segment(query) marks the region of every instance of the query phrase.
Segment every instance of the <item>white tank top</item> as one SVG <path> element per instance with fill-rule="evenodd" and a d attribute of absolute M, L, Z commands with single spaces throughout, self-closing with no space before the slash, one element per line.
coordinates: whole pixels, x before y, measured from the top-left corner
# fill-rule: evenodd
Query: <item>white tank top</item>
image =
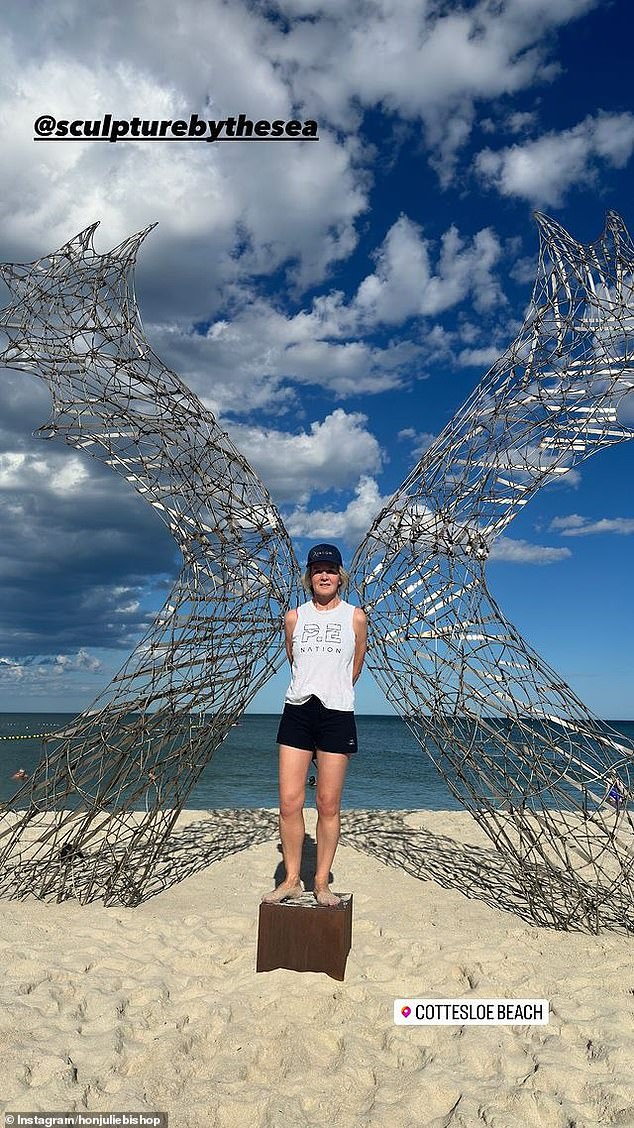
<path fill-rule="evenodd" d="M 355 642 L 353 626 L 354 606 L 342 600 L 334 609 L 318 612 L 312 600 L 298 607 L 297 621 L 292 638 L 292 679 L 285 698 L 286 703 L 298 705 L 304 703 L 314 694 L 326 708 L 344 711 L 354 711 L 354 693 L 352 677 Z"/>

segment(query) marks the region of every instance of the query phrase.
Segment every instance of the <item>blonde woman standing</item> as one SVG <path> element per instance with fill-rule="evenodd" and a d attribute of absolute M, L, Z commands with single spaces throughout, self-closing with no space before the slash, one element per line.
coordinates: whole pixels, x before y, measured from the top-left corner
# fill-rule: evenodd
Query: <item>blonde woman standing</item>
<path fill-rule="evenodd" d="M 318 904 L 336 908 L 341 900 L 329 889 L 328 878 L 339 840 L 341 799 L 349 757 L 357 751 L 357 737 L 354 713 L 354 686 L 362 670 L 367 644 L 367 620 L 364 612 L 343 600 L 340 594 L 348 579 L 339 549 L 333 544 L 318 544 L 309 550 L 303 585 L 311 599 L 285 615 L 286 650 L 292 674 L 278 731 L 279 755 L 280 832 L 286 875 L 282 884 L 262 898 L 267 902 L 278 902 L 301 895 L 300 869 L 305 831 L 303 812 L 306 780 L 311 758 L 317 757 L 317 861 L 313 892 Z"/>

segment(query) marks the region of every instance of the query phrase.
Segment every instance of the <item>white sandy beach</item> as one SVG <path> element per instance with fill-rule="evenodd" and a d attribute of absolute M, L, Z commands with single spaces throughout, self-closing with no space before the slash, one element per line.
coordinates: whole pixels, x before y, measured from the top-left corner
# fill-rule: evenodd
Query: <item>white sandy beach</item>
<path fill-rule="evenodd" d="M 168 1111 L 171 1128 L 345 1126 L 542 1126 L 552 1128 L 634 1123 L 634 976 L 631 939 L 621 934 L 564 933 L 540 927 L 499 907 L 505 896 L 486 886 L 498 869 L 495 852 L 466 813 L 416 812 L 405 816 L 346 812 L 343 831 L 365 826 L 365 846 L 341 845 L 335 861 L 333 888 L 354 893 L 353 943 L 343 984 L 317 973 L 255 972 L 257 912 L 261 894 L 272 886 L 280 858 L 275 837 L 209 864 L 135 909 L 66 903 L 4 902 L 0 935 L 3 953 L 1 1110 L 8 1111 Z M 549 1026 L 395 1027 L 392 1000 L 407 996 L 447 998 L 549 998 L 552 1007 Z M 399 865 L 399 824 L 416 832 L 409 844 L 426 852 L 431 870 L 444 884 L 414 876 Z M 217 833 L 205 812 L 187 812 L 178 830 Z M 464 844 L 472 851 L 468 898 L 460 891 Z M 476 875 L 478 859 L 487 864 L 480 889 Z M 314 810 L 307 813 L 307 833 L 314 834 Z"/>

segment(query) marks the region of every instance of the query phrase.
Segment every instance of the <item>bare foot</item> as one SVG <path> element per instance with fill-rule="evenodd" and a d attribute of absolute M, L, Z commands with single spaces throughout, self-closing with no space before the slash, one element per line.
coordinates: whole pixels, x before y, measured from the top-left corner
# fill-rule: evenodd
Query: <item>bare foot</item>
<path fill-rule="evenodd" d="M 343 906 L 343 901 L 335 894 L 331 892 L 327 885 L 323 887 L 315 887 L 313 891 L 315 898 L 319 904 L 325 907 L 330 907 L 337 908 Z"/>
<path fill-rule="evenodd" d="M 285 881 L 269 893 L 265 894 L 261 899 L 262 903 L 279 903 L 287 899 L 296 899 L 302 896 L 303 890 L 301 882 L 293 883 L 289 883 Z"/>

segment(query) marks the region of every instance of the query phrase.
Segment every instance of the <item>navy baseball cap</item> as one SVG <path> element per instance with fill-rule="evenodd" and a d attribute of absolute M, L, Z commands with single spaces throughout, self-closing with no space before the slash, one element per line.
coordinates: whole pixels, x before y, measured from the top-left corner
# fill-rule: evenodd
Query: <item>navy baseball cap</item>
<path fill-rule="evenodd" d="M 322 543 L 311 548 L 308 554 L 307 563 L 307 568 L 314 564 L 323 563 L 331 563 L 338 567 L 342 567 L 342 557 L 338 548 L 333 544 Z"/>

